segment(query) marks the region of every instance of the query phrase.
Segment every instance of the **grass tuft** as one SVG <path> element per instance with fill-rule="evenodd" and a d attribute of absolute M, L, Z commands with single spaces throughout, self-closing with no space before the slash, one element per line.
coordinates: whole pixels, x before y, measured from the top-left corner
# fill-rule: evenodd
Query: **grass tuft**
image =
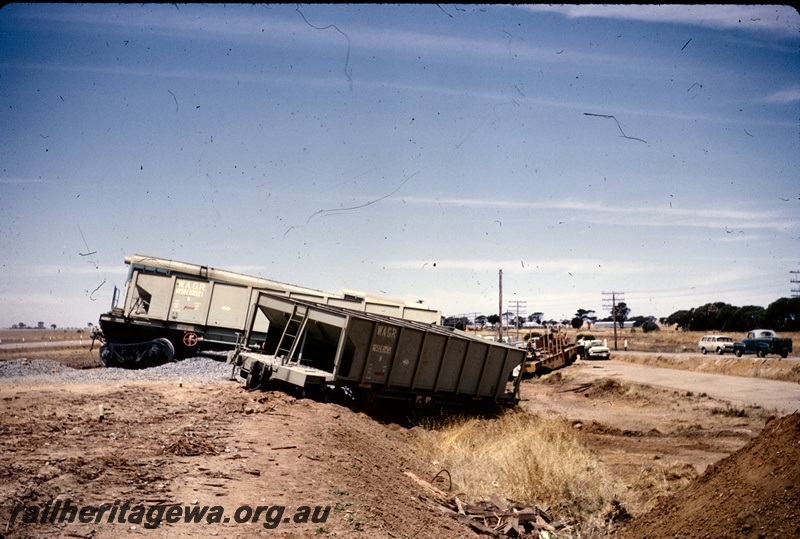
<path fill-rule="evenodd" d="M 602 525 L 603 515 L 608 513 L 616 496 L 610 481 L 600 464 L 580 441 L 576 430 L 569 421 L 561 417 L 538 415 L 516 411 L 491 419 L 459 418 L 425 431 L 419 442 L 420 449 L 437 467 L 449 470 L 456 489 L 473 499 L 485 499 L 494 494 L 522 503 L 550 506 L 557 517 L 570 519 L 591 527 Z"/>

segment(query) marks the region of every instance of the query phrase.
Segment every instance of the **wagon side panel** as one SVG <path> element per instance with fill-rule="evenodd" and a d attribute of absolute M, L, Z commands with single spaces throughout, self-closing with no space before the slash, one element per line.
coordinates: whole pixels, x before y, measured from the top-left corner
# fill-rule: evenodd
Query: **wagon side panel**
<path fill-rule="evenodd" d="M 447 340 L 447 345 L 442 356 L 441 365 L 437 379 L 436 390 L 442 392 L 453 393 L 456 391 L 463 369 L 464 360 L 467 350 L 468 340 L 451 338 Z"/>
<path fill-rule="evenodd" d="M 505 370 L 507 350 L 503 347 L 499 346 L 492 346 L 489 351 L 478 387 L 477 395 L 487 397 L 496 397 L 503 394 L 505 387 L 505 381 L 504 379 L 501 388 L 501 373 Z"/>
<path fill-rule="evenodd" d="M 458 393 L 465 394 L 476 394 L 478 391 L 479 382 L 485 366 L 489 351 L 490 345 L 476 342 L 471 342 L 465 360 L 460 382 L 458 388 Z"/>
<path fill-rule="evenodd" d="M 416 389 L 420 389 L 433 390 L 435 387 L 442 359 L 442 355 L 446 345 L 447 337 L 429 332 L 424 340 L 417 369 L 412 386 Z"/>
<path fill-rule="evenodd" d="M 425 337 L 425 333 L 418 330 L 407 328 L 403 328 L 397 343 L 397 348 L 388 383 L 391 386 L 409 388 L 413 387 L 414 376 L 421 357 L 422 345 Z"/>

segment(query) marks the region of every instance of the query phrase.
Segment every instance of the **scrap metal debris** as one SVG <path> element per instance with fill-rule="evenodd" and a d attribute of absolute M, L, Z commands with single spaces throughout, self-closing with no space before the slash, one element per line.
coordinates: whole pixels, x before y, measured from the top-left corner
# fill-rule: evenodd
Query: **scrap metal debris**
<path fill-rule="evenodd" d="M 208 455 L 218 455 L 220 451 L 211 443 L 197 435 L 193 430 L 184 430 L 176 440 L 163 448 L 163 453 L 187 457 L 191 456 Z"/>
<path fill-rule="evenodd" d="M 545 537 L 554 532 L 568 528 L 570 524 L 564 521 L 554 521 L 549 508 L 529 505 L 507 500 L 495 494 L 487 500 L 473 503 L 462 495 L 451 496 L 407 470 L 405 474 L 426 490 L 427 494 L 419 497 L 423 502 L 479 532 L 496 537 Z"/>

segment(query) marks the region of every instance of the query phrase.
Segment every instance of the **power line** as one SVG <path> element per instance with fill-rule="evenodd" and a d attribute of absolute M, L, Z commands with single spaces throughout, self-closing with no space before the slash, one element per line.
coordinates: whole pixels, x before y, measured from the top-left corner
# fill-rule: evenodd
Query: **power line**
<path fill-rule="evenodd" d="M 519 340 L 519 323 L 520 307 L 522 307 L 523 313 L 525 315 L 526 303 L 528 303 L 524 300 L 509 300 L 509 308 L 516 307 L 516 316 L 515 321 L 517 337 L 517 340 Z"/>
<path fill-rule="evenodd" d="M 617 337 L 617 298 L 624 301 L 624 292 L 617 292 L 613 291 L 611 292 L 602 292 L 602 296 L 610 296 L 611 306 L 609 307 L 607 303 L 602 307 L 606 309 L 610 309 L 612 316 L 613 321 L 614 337 L 614 343 L 615 351 L 618 350 Z M 604 298 L 604 302 L 608 302 L 608 299 Z"/>

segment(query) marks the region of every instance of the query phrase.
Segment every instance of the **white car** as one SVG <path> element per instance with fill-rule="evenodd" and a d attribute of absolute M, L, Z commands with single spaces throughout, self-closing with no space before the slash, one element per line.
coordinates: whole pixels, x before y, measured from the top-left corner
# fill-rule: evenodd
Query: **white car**
<path fill-rule="evenodd" d="M 712 352 L 722 355 L 727 352 L 732 353 L 734 352 L 734 341 L 731 337 L 720 335 L 706 335 L 699 341 L 698 346 L 699 351 L 705 354 Z"/>
<path fill-rule="evenodd" d="M 585 357 L 588 359 L 610 359 L 610 349 L 604 345 L 603 341 L 599 340 L 592 340 L 585 345 Z"/>

